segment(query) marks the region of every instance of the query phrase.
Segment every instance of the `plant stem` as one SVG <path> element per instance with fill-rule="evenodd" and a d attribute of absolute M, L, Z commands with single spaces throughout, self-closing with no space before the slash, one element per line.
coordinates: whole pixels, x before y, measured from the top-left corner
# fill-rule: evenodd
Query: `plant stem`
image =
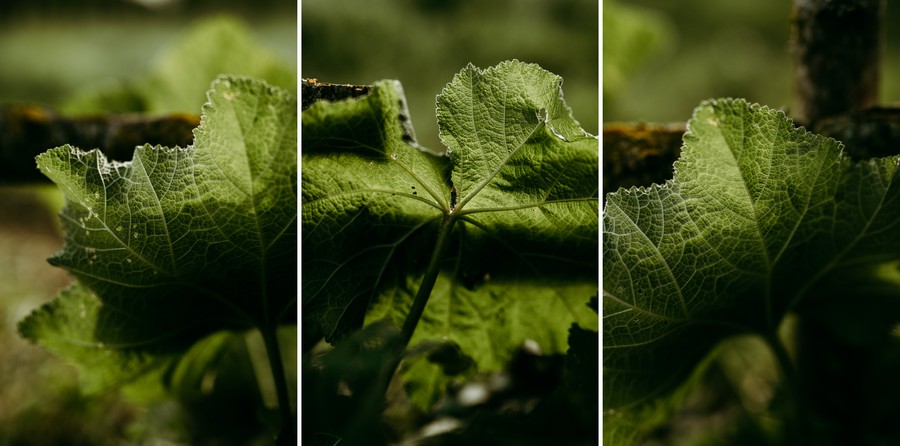
<path fill-rule="evenodd" d="M 401 342 L 404 349 L 409 343 L 422 315 L 435 284 L 440 271 L 440 263 L 450 239 L 450 235 L 456 220 L 454 214 L 448 214 L 444 216 L 439 232 L 436 246 L 426 270 L 425 277 L 420 285 L 411 307 L 405 319 L 401 332 Z"/>
<path fill-rule="evenodd" d="M 449 241 L 456 218 L 454 214 L 446 214 L 443 219 L 438 234 L 438 239 L 422 281 L 401 330 L 396 356 L 391 362 L 383 382 L 383 393 L 386 393 L 403 357 L 402 353 L 408 345 L 423 313 L 440 272 L 440 264 Z"/>
<path fill-rule="evenodd" d="M 277 326 L 272 324 L 260 330 L 263 337 L 269 363 L 273 376 L 276 389 L 277 400 L 281 417 L 281 430 L 277 440 L 278 445 L 296 444 L 297 438 L 297 431 L 296 420 L 291 409 L 291 404 L 284 365 L 277 337 Z"/>
<path fill-rule="evenodd" d="M 810 415 L 807 410 L 801 380 L 793 361 L 776 331 L 764 337 L 775 357 L 781 371 L 782 380 L 786 395 L 787 416 L 789 429 L 787 441 L 792 441 L 808 439 L 811 432 L 808 424 Z"/>

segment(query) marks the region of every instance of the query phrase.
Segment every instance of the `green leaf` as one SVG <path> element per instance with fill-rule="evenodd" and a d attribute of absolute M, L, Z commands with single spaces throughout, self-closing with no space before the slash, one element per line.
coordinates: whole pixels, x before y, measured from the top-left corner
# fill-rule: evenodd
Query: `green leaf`
<path fill-rule="evenodd" d="M 610 422 L 645 409 L 677 387 L 716 343 L 733 334 L 749 332 L 773 339 L 779 324 L 788 312 L 802 313 L 830 296 L 849 295 L 861 281 L 884 282 L 871 272 L 886 262 L 900 258 L 900 239 L 894 235 L 900 220 L 900 203 L 894 177 L 899 157 L 851 162 L 837 141 L 799 130 L 782 112 L 731 99 L 706 102 L 696 109 L 688 127 L 681 158 L 676 162 L 674 179 L 662 185 L 622 190 L 608 195 L 604 212 L 604 305 L 604 405 Z M 894 283 L 891 293 L 900 298 L 900 289 Z"/>
<path fill-rule="evenodd" d="M 366 97 L 335 102 L 320 101 L 303 112 L 303 292 L 305 313 L 329 340 L 385 317 L 402 326 L 415 296 L 428 273 L 438 274 L 429 302 L 410 342 L 452 341 L 482 370 L 499 370 L 523 341 L 534 338 L 547 353 L 566 351 L 570 323 L 596 328 L 597 317 L 585 304 L 596 291 L 598 232 L 598 140 L 582 130 L 562 98 L 560 78 L 536 66 L 511 60 L 485 70 L 469 66 L 458 73 L 438 98 L 438 122 L 448 155 L 439 156 L 416 146 L 399 83 L 392 81 L 377 82 Z M 435 389 L 431 372 L 407 377 L 421 388 Z M 440 255 L 431 267 L 440 271 L 427 271 L 430 257 Z M 425 395 L 417 400 L 425 404 L 434 397 Z"/>
<path fill-rule="evenodd" d="M 65 352 L 74 357 L 81 358 L 79 362 L 96 368 L 96 373 L 82 375 L 82 384 L 88 392 L 95 392 L 107 386 L 111 382 L 127 382 L 154 369 L 164 366 L 171 357 L 167 355 L 143 355 L 127 349 L 107 348 L 102 341 L 95 340 L 91 335 L 97 332 L 102 319 L 101 314 L 102 304 L 94 293 L 82 286 L 76 284 L 63 290 L 56 299 L 19 323 L 19 331 L 25 337 L 32 340 L 40 340 L 46 348 L 58 353 Z"/>
<path fill-rule="evenodd" d="M 223 76 L 213 82 L 192 146 L 186 148 L 138 147 L 131 162 L 109 162 L 97 149 L 87 152 L 66 145 L 37 156 L 39 169 L 59 186 L 67 198 L 62 215 L 66 244 L 49 261 L 70 271 L 80 283 L 20 323 L 21 334 L 80 364 L 98 387 L 119 384 L 127 378 L 116 367 L 117 360 L 99 363 L 94 358 L 105 355 L 133 358 L 136 365 L 183 352 L 200 338 L 222 329 L 274 328 L 277 324 L 295 323 L 296 287 L 296 97 L 254 79 Z"/>
<path fill-rule="evenodd" d="M 451 265 L 463 261 L 463 258 L 451 258 L 439 278 L 410 344 L 415 345 L 437 340 L 456 343 L 465 355 L 472 358 L 479 372 L 499 371 L 507 364 L 516 350 L 527 340 L 534 340 L 545 354 L 564 354 L 568 349 L 568 329 L 573 324 L 593 330 L 597 330 L 598 316 L 585 305 L 597 291 L 597 281 L 586 272 L 574 273 L 569 277 L 544 273 L 539 269 L 531 271 L 524 265 L 521 270 L 507 271 L 498 268 L 488 273 L 489 279 L 470 288 L 464 284 L 465 280 L 457 276 L 459 269 Z M 428 391 L 413 393 L 410 398 L 421 407 L 428 407 L 442 395 L 452 376 L 428 371 L 424 366 L 409 360 L 408 370 L 404 369 L 404 378 L 411 385 Z M 387 290 L 370 306 L 367 321 L 376 321 L 386 317 L 398 324 L 402 323 L 412 302 L 412 292 L 420 281 L 411 279 L 409 286 L 401 289 Z M 512 252 L 495 258 L 498 262 L 517 256 L 524 257 L 527 253 Z M 506 250 L 511 248 L 495 244 L 492 249 Z M 489 256 L 488 251 L 469 254 Z"/>
<path fill-rule="evenodd" d="M 242 75 L 261 79 L 296 94 L 296 72 L 290 65 L 280 60 L 267 48 L 257 42 L 243 23 L 229 16 L 218 16 L 193 23 L 186 33 L 156 56 L 150 70 L 145 76 L 125 81 L 110 81 L 90 87 L 72 97 L 61 109 L 69 113 L 128 112 L 173 113 L 194 113 L 204 102 L 204 93 L 211 82 L 220 74 Z"/>
<path fill-rule="evenodd" d="M 433 235 L 444 213 L 449 211 L 450 190 L 448 173 L 449 159 L 426 152 L 414 144 L 414 138 L 402 125 L 409 120 L 401 87 L 397 81 L 382 81 L 375 84 L 369 95 L 357 100 L 334 102 L 318 102 L 303 112 L 302 193 L 303 245 L 303 277 L 302 292 L 307 314 L 329 340 L 360 328 L 363 314 L 351 305 L 358 299 L 362 311 L 385 280 L 406 270 L 421 270 L 429 248 L 434 247 Z M 413 257 L 399 262 L 402 250 L 411 253 Z M 431 228 L 423 240 L 421 233 Z"/>

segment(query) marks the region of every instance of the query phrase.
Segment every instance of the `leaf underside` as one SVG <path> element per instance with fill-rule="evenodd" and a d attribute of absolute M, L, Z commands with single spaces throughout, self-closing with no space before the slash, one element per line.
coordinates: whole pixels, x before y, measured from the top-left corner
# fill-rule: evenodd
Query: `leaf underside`
<path fill-rule="evenodd" d="M 597 289 L 598 211 L 598 140 L 582 130 L 561 97 L 560 78 L 533 65 L 511 60 L 483 71 L 470 65 L 459 73 L 437 98 L 440 134 L 448 149 L 443 156 L 421 148 L 415 142 L 399 82 L 378 81 L 365 97 L 334 102 L 320 101 L 303 111 L 303 151 L 302 188 L 304 313 L 329 341 L 385 317 L 402 325 L 435 248 L 439 231 L 453 231 L 430 299 L 410 345 L 436 340 L 455 343 L 482 370 L 499 370 L 525 339 L 535 339 L 546 353 L 565 353 L 568 330 L 572 323 L 596 329 L 597 317 L 586 304 Z M 432 379 L 414 373 L 405 377 L 420 388 L 436 388 Z M 424 405 L 433 400 L 433 394 L 412 396 Z M 456 223 L 450 226 L 442 224 L 449 218 Z"/>
<path fill-rule="evenodd" d="M 192 145 L 186 148 L 138 147 L 131 162 L 108 162 L 99 150 L 84 151 L 68 146 L 52 149 L 37 158 L 39 169 L 59 186 L 67 198 L 62 217 L 66 244 L 49 261 L 70 271 L 79 281 L 19 324 L 21 334 L 85 366 L 86 379 L 100 387 L 119 383 L 102 377 L 117 365 L 147 363 L 184 352 L 193 342 L 218 330 L 259 328 L 296 323 L 296 178 L 296 98 L 287 92 L 248 78 L 222 76 L 213 83 Z M 107 358 L 99 368 L 96 358 Z"/>
<path fill-rule="evenodd" d="M 894 234 L 900 223 L 900 203 L 894 177 L 899 157 L 853 162 L 843 154 L 840 142 L 797 129 L 782 112 L 726 98 L 702 103 L 689 122 L 681 157 L 675 164 L 675 178 L 664 184 L 641 188 L 622 189 L 607 196 L 603 219 L 603 258 L 604 406 L 610 431 L 631 429 L 623 413 L 639 413 L 676 388 L 717 342 L 737 333 L 749 332 L 771 337 L 787 312 L 800 312 L 831 296 L 854 295 L 853 286 L 881 281 L 872 272 L 886 263 L 900 258 L 900 238 Z M 900 298 L 900 289 L 893 285 L 885 291 Z"/>

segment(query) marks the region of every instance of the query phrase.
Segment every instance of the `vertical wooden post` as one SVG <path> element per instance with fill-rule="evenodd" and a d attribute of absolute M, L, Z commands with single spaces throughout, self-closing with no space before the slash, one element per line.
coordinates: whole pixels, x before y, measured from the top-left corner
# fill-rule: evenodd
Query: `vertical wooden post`
<path fill-rule="evenodd" d="M 792 50 L 794 59 L 795 119 L 813 130 L 824 118 L 860 111 L 878 104 L 882 42 L 882 18 L 885 4 L 883 0 L 794 0 L 791 21 Z M 803 377 L 798 394 L 807 413 L 796 413 L 792 442 L 807 444 L 850 444 L 869 441 L 866 436 L 871 429 L 870 417 L 875 403 L 867 389 L 866 381 L 871 377 L 871 364 L 876 363 L 870 347 L 853 344 L 834 330 L 834 319 L 829 319 L 827 315 L 805 314 L 798 319 L 793 336 L 797 372 Z M 858 317 L 848 322 L 851 327 L 866 323 Z M 841 389 L 832 392 L 827 389 Z"/>
<path fill-rule="evenodd" d="M 860 110 L 876 105 L 878 101 L 882 40 L 881 19 L 884 7 L 884 0 L 794 0 L 791 22 L 792 49 L 794 60 L 795 108 L 794 117 L 801 123 L 809 126 L 824 117 Z"/>

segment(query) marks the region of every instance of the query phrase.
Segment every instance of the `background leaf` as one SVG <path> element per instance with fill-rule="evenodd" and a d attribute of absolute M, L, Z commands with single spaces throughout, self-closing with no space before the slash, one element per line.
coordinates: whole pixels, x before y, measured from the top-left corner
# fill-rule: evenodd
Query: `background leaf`
<path fill-rule="evenodd" d="M 222 73 L 258 78 L 296 94 L 296 72 L 293 67 L 276 57 L 272 51 L 255 40 L 244 23 L 230 16 L 221 15 L 196 22 L 181 36 L 156 56 L 147 74 L 124 80 L 109 80 L 91 85 L 74 94 L 62 107 L 63 111 L 73 114 L 124 112 L 145 112 L 158 114 L 181 113 L 194 113 L 204 101 L 204 93 L 211 82 Z"/>

